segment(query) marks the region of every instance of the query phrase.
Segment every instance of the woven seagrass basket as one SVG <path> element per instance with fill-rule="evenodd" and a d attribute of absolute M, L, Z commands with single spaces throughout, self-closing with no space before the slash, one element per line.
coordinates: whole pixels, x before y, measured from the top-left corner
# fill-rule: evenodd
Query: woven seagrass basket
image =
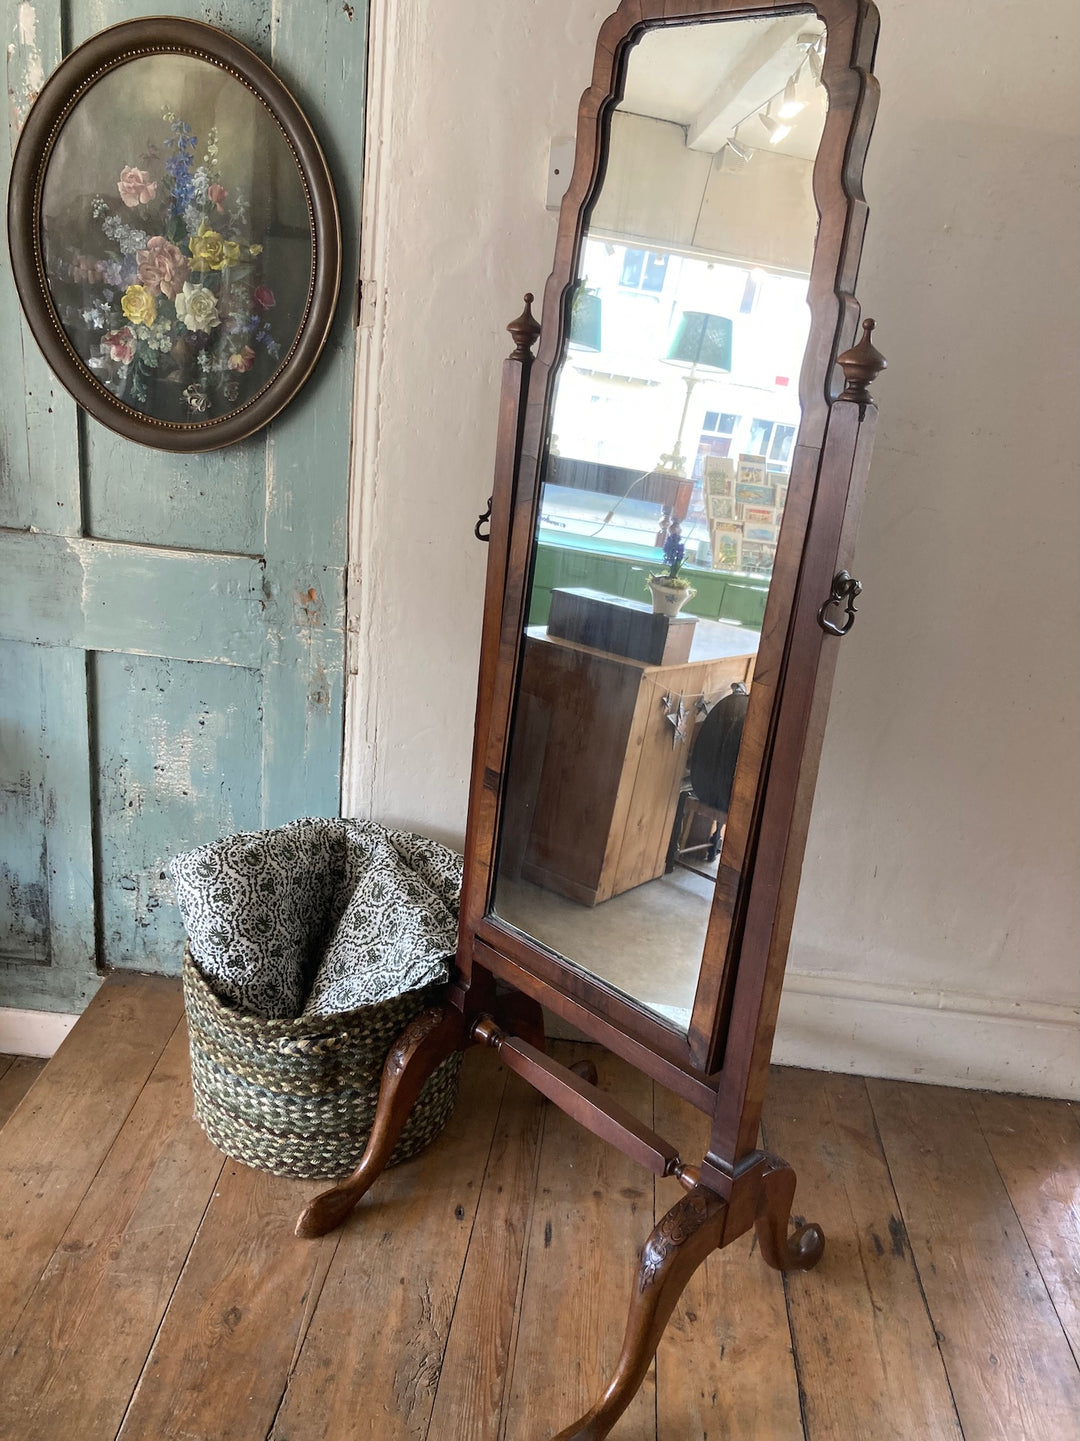
<path fill-rule="evenodd" d="M 211 1141 L 229 1157 L 275 1174 L 305 1179 L 336 1179 L 356 1168 L 372 1125 L 383 1064 L 391 1046 L 412 1018 L 440 999 L 442 987 L 430 987 L 337 1016 L 265 1021 L 228 1007 L 216 995 L 186 952 L 183 977 L 196 1116 Z M 409 1159 L 436 1138 L 448 1120 L 457 1096 L 461 1052 L 446 1059 L 427 1081 L 388 1164 L 393 1165 Z"/>

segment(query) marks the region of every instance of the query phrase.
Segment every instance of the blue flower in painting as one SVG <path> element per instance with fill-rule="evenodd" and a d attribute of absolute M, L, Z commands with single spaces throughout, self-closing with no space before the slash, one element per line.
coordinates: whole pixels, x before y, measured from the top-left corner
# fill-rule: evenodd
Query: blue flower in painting
<path fill-rule="evenodd" d="M 197 143 L 195 135 L 188 124 L 183 119 L 173 118 L 171 124 L 171 134 L 165 138 L 165 148 L 168 155 L 165 167 L 172 195 L 170 213 L 175 218 L 180 219 L 196 199 L 196 189 L 193 173 L 193 161 Z"/>

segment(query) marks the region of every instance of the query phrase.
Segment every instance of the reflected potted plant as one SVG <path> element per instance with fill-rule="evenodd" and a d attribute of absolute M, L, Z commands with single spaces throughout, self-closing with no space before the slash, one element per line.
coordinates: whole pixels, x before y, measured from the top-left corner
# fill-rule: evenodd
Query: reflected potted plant
<path fill-rule="evenodd" d="M 648 585 L 652 597 L 653 613 L 675 617 L 687 601 L 696 595 L 696 591 L 679 572 L 685 556 L 685 548 L 678 520 L 672 520 L 662 549 L 667 570 L 649 574 Z"/>

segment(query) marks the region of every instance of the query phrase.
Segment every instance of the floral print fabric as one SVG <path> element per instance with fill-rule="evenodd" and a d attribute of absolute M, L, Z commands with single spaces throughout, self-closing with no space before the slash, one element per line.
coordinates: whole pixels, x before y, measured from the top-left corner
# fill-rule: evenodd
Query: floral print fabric
<path fill-rule="evenodd" d="M 264 1020 L 339 1014 L 447 979 L 456 939 L 463 858 L 431 839 L 361 820 L 302 819 L 266 832 L 240 834 L 177 856 L 168 864 L 194 961 L 220 998 Z"/>

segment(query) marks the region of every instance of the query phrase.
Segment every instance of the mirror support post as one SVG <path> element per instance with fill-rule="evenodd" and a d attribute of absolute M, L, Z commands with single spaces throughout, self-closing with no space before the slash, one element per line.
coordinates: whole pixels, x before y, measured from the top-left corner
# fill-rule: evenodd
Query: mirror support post
<path fill-rule="evenodd" d="M 728 929 L 709 924 L 694 1011 L 684 1032 L 516 923 L 494 891 L 502 838 L 514 832 L 505 810 L 511 729 L 526 737 L 554 733 L 541 704 L 538 719 L 515 705 L 527 655 L 530 588 L 535 582 L 536 528 L 554 417 L 552 407 L 580 252 L 610 152 L 610 114 L 627 81 L 626 54 L 650 31 L 678 22 L 773 16 L 776 6 L 732 0 L 624 0 L 599 35 L 592 85 L 582 98 L 574 173 L 563 203 L 553 271 L 546 288 L 542 345 L 530 302 L 508 327 L 516 347 L 503 366 L 457 966 L 444 1007 L 428 1013 L 401 1037 L 388 1060 L 369 1151 L 354 1177 L 308 1207 L 300 1232 L 313 1236 L 338 1223 L 379 1174 L 425 1078 L 447 1053 L 480 1042 L 568 1115 L 657 1174 L 677 1177 L 686 1193 L 653 1228 L 638 1264 L 621 1356 L 598 1404 L 555 1441 L 602 1441 L 632 1401 L 685 1285 L 710 1253 L 754 1229 L 766 1264 L 781 1270 L 807 1270 L 821 1257 L 825 1240 L 818 1226 L 802 1225 L 789 1236 L 796 1175 L 785 1162 L 758 1149 L 757 1137 L 837 646 L 817 617 L 835 577 L 849 565 L 877 413 L 867 386 L 885 365 L 869 336 L 837 359 L 834 353 L 856 327 L 855 280 L 865 218 L 860 175 L 878 96 L 871 70 L 878 26 L 873 0 L 815 0 L 808 4 L 828 31 L 823 73 L 829 107 L 813 179 L 819 219 L 810 282 L 812 322 L 800 388 L 803 419 L 782 501 L 786 530 L 776 537 L 774 580 L 752 669 L 759 704 L 739 747 L 748 763 L 734 774 L 736 879 L 726 891 L 723 873 L 711 905 Z M 544 1055 L 542 1003 L 713 1118 L 709 1152 L 698 1167 L 684 1165 L 675 1149 L 587 1077 Z M 599 770 L 583 745 L 615 708 L 567 706 L 555 775 L 560 794 L 589 799 Z M 650 700 L 638 681 L 626 690 L 668 748 L 681 738 L 688 687 Z M 620 861 L 631 825 L 613 828 L 610 811 L 596 803 L 571 813 L 591 864 L 614 832 Z M 635 887 L 665 852 L 649 834 L 640 856 L 628 845 L 627 885 L 602 895 L 601 903 Z M 543 674 L 532 696 L 575 696 L 570 665 Z M 606 667 L 627 658 L 609 646 L 557 636 L 576 654 L 600 654 Z M 578 889 L 590 907 L 597 905 L 596 873 L 578 861 Z M 743 506 L 763 509 L 769 487 L 745 480 Z M 637 775 L 637 753 L 619 742 L 617 775 Z M 557 880 L 552 845 L 537 848 L 536 871 Z M 748 456 L 747 474 L 768 480 L 767 456 Z M 615 483 L 603 458 L 559 457 L 604 469 L 603 482 Z M 839 362 L 848 386 L 835 401 L 831 379 Z M 689 648 L 680 662 L 662 651 L 656 669 L 689 662 Z M 586 824 L 602 812 L 601 847 Z M 685 427 L 695 377 L 691 371 L 680 427 Z M 675 581 L 684 553 L 664 558 Z M 526 777 L 543 774 L 529 750 Z M 495 978 L 520 992 L 516 999 L 498 991 Z M 655 478 L 635 471 L 631 489 Z M 585 773 L 570 766 L 586 753 Z"/>

